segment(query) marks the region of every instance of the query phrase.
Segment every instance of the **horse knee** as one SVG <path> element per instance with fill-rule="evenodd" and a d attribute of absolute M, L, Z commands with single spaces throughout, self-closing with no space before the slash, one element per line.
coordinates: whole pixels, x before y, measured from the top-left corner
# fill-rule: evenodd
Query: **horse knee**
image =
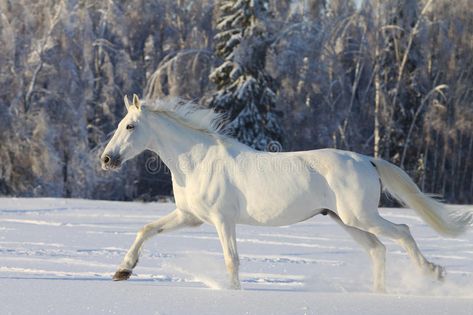
<path fill-rule="evenodd" d="M 140 238 L 146 239 L 156 234 L 158 234 L 162 232 L 162 229 L 158 228 L 157 228 L 151 224 L 146 224 L 138 231 L 137 236 Z"/>
<path fill-rule="evenodd" d="M 144 238 L 146 234 L 146 226 L 143 226 L 137 233 L 137 238 Z"/>

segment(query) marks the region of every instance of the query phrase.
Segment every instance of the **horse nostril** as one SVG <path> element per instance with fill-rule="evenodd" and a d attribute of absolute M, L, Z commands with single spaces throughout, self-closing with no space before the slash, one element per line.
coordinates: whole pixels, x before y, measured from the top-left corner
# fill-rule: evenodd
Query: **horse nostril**
<path fill-rule="evenodd" d="M 103 163 L 105 164 L 109 164 L 111 160 L 111 159 L 107 154 L 103 159 Z"/>

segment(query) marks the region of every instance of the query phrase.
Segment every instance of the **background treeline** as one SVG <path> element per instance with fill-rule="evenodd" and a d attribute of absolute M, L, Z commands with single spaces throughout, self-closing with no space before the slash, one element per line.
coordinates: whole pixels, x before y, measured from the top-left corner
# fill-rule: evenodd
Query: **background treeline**
<path fill-rule="evenodd" d="M 381 157 L 400 165 L 410 173 L 424 191 L 442 195 L 448 202 L 473 203 L 473 4 L 471 0 L 375 0 L 357 1 L 335 0 L 264 1 L 170 0 L 100 1 L 96 0 L 0 0 L 0 194 L 20 196 L 57 196 L 112 199 L 151 199 L 171 193 L 170 176 L 149 151 L 130 162 L 119 172 L 110 174 L 100 170 L 98 158 L 104 144 L 125 112 L 123 95 L 135 93 L 152 97 L 174 95 L 196 100 L 207 106 L 213 106 L 225 87 L 210 75 L 230 58 L 220 51 L 223 36 L 214 37 L 225 30 L 219 23 L 228 11 L 228 3 L 235 5 L 259 3 L 265 12 L 250 18 L 254 32 L 239 32 L 240 41 L 231 56 L 255 64 L 271 94 L 266 112 L 277 123 L 269 135 L 280 141 L 285 151 L 333 147 Z M 242 112 L 251 117 L 258 108 L 254 106 Z M 255 121 L 240 116 L 237 121 Z"/>

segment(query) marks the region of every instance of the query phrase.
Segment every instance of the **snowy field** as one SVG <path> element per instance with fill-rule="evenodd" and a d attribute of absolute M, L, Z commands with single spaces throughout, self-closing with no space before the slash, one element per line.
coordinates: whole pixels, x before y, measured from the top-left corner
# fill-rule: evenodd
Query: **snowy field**
<path fill-rule="evenodd" d="M 173 209 L 170 203 L 154 203 L 150 204 L 58 199 L 24 199 L 2 198 L 0 202 L 0 314 L 203 314 L 473 314 L 473 231 L 459 239 L 444 239 L 429 228 L 409 209 L 382 209 L 382 214 L 390 220 L 409 224 L 421 249 L 430 260 L 446 266 L 448 274 L 445 283 L 440 283 L 419 275 L 402 250 L 390 241 L 383 240 L 388 247 L 387 266 L 387 294 L 371 294 L 371 269 L 368 257 L 341 228 L 326 217 L 320 216 L 292 226 L 275 228 L 239 226 L 237 231 L 241 265 L 242 291 L 226 290 L 226 275 L 219 242 L 213 227 L 208 225 L 157 236 L 147 243 L 133 277 L 127 282 L 112 282 L 111 277 L 140 227 Z"/>

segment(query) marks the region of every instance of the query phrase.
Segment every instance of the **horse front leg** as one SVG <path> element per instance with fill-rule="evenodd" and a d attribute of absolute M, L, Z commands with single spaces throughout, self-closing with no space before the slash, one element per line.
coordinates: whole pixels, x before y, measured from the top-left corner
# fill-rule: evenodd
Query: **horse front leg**
<path fill-rule="evenodd" d="M 188 226 L 197 226 L 202 224 L 203 222 L 198 219 L 194 216 L 176 209 L 170 213 L 151 223 L 147 224 L 138 232 L 134 242 L 128 251 L 118 269 L 114 275 L 112 280 L 117 281 L 126 280 L 131 276 L 133 268 L 136 266 L 138 261 L 140 252 L 144 242 L 151 237 L 155 235 Z"/>
<path fill-rule="evenodd" d="M 218 220 L 215 224 L 216 229 L 222 246 L 224 257 L 225 262 L 227 270 L 230 276 L 230 289 L 240 289 L 239 270 L 239 259 L 237 250 L 236 237 L 236 227 L 235 223 L 222 220 Z"/>

